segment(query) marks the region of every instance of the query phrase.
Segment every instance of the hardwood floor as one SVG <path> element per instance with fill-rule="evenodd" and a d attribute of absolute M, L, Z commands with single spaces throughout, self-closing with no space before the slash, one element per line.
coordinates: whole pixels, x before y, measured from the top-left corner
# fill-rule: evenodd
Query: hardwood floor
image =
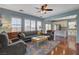
<path fill-rule="evenodd" d="M 59 45 L 55 47 L 52 51 L 49 52 L 48 55 L 76 55 L 77 54 L 77 50 L 76 50 L 69 48 L 67 40 L 63 40 L 65 41 L 61 41 Z M 71 42 L 73 43 L 72 40 Z M 76 46 L 75 47 L 76 49 Z"/>
<path fill-rule="evenodd" d="M 79 43 L 77 43 L 77 55 L 79 55 Z"/>

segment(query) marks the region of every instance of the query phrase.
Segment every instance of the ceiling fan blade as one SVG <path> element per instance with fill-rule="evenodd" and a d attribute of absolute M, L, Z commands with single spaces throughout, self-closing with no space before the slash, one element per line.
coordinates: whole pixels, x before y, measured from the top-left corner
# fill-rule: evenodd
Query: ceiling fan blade
<path fill-rule="evenodd" d="M 48 5 L 46 4 L 42 5 L 46 8 Z"/>
<path fill-rule="evenodd" d="M 53 9 L 44 9 L 47 11 L 53 11 Z"/>

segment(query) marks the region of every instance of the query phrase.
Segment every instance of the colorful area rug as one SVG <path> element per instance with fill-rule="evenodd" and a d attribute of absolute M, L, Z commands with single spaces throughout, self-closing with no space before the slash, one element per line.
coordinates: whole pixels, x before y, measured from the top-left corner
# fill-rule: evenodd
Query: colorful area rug
<path fill-rule="evenodd" d="M 26 55 L 46 55 L 47 54 L 56 47 L 59 43 L 59 41 L 45 41 L 47 42 L 43 42 L 38 45 L 36 44 L 38 43 L 33 43 L 31 42 L 32 43 L 27 43 L 27 50 Z"/>

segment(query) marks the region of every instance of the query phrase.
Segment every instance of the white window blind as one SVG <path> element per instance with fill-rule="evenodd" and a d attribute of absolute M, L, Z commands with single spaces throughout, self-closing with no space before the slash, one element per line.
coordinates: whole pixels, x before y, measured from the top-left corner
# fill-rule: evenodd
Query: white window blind
<path fill-rule="evenodd" d="M 31 31 L 35 31 L 35 20 L 31 20 Z"/>
<path fill-rule="evenodd" d="M 12 32 L 20 32 L 21 30 L 21 19 L 19 18 L 12 18 L 11 22 L 12 26 Z"/>
<path fill-rule="evenodd" d="M 28 19 L 29 20 L 25 19 L 24 27 L 25 29 L 23 30 L 28 31 L 30 31 L 30 20 Z"/>
<path fill-rule="evenodd" d="M 42 22 L 41 21 L 37 21 L 37 29 L 38 31 L 42 30 Z"/>

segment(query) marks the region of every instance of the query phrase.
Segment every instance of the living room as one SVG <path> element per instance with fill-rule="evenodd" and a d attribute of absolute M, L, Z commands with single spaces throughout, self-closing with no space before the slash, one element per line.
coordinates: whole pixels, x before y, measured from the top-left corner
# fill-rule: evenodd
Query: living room
<path fill-rule="evenodd" d="M 79 31 L 78 32 L 79 23 L 78 25 L 79 19 L 78 21 L 79 17 L 78 18 L 79 14 L 79 5 L 77 4 L 70 4 L 72 5 L 66 4 L 68 5 L 62 4 L 0 4 L 0 40 L 1 38 L 0 45 L 0 55 L 75 55 L 79 54 L 78 50 L 79 48 L 79 41 L 78 37 Z"/>

